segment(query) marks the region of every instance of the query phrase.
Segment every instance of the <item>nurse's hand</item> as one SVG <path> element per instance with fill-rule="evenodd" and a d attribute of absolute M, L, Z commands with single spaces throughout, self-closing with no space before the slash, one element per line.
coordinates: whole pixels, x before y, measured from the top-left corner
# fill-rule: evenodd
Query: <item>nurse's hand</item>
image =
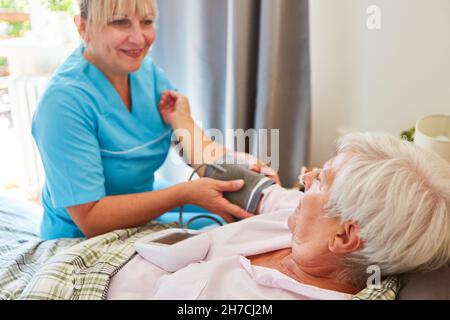
<path fill-rule="evenodd" d="M 196 205 L 201 207 L 212 213 L 220 215 L 228 224 L 236 221 L 236 219 L 246 219 L 254 216 L 238 206 L 231 203 L 223 197 L 223 192 L 232 192 L 241 190 L 244 186 L 245 182 L 243 180 L 231 181 L 220 181 L 207 178 L 203 178 L 185 183 L 186 187 L 185 197 L 187 203 Z"/>
<path fill-rule="evenodd" d="M 159 110 L 163 120 L 173 128 L 176 129 L 177 125 L 176 123 L 187 119 L 191 119 L 191 114 L 190 105 L 188 99 L 180 93 L 173 91 L 165 91 L 163 94 L 159 103 Z"/>

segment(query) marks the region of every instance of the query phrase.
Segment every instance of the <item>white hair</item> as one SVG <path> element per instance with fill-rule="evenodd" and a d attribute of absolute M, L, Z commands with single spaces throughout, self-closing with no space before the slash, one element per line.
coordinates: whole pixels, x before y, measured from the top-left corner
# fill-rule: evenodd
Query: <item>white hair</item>
<path fill-rule="evenodd" d="M 407 141 L 403 141 L 387 134 L 377 133 L 362 133 L 345 136 L 338 144 L 338 153 L 349 152 L 355 154 L 337 174 L 332 189 L 329 203 L 326 208 L 328 217 L 339 217 L 343 222 L 352 221 L 358 224 L 363 242 L 362 249 L 344 257 L 343 262 L 353 277 L 364 277 L 368 266 L 377 265 L 385 276 L 412 272 L 433 271 L 450 263 L 450 164 L 438 156 L 420 148 Z"/>

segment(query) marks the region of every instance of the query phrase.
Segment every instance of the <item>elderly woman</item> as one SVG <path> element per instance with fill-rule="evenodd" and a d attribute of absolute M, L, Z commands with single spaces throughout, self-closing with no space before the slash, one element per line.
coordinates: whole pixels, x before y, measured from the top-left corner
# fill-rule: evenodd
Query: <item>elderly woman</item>
<path fill-rule="evenodd" d="M 155 0 L 80 0 L 80 16 L 76 17 L 76 23 L 84 44 L 69 57 L 52 78 L 47 89 L 40 102 L 33 120 L 33 135 L 40 151 L 47 179 L 43 192 L 43 204 L 45 213 L 41 228 L 42 239 L 90 237 L 119 229 L 143 225 L 180 205 L 191 204 L 220 215 L 227 221 L 232 221 L 233 217 L 247 218 L 250 214 L 225 200 L 221 194 L 225 191 L 235 191 L 243 187 L 243 181 L 224 182 L 207 179 L 181 184 L 154 192 L 155 172 L 165 161 L 171 144 L 173 128 L 161 118 L 158 108 L 158 104 L 165 90 L 174 90 L 162 71 L 146 55 L 156 39 L 155 24 L 157 9 Z M 169 119 L 181 129 L 185 129 L 192 134 L 198 130 L 202 139 L 197 153 L 212 147 L 218 156 L 227 150 L 208 139 L 192 120 L 188 109 L 182 116 Z M 187 162 L 197 169 L 201 163 L 194 163 L 192 155 L 187 157 Z M 185 139 L 181 142 L 189 148 L 196 143 Z"/>
<path fill-rule="evenodd" d="M 113 279 L 109 292 L 109 299 L 147 298 L 164 299 L 348 299 L 366 287 L 373 270 L 379 270 L 382 277 L 410 272 L 432 271 L 447 265 L 450 260 L 450 165 L 442 159 L 409 143 L 384 134 L 358 134 L 345 137 L 339 145 L 337 156 L 326 163 L 323 170 L 310 173 L 303 178 L 307 189 L 305 193 L 273 186 L 265 190 L 261 206 L 262 215 L 209 232 L 212 246 L 205 262 L 191 265 L 172 274 L 168 274 L 138 257 L 134 258 Z"/>

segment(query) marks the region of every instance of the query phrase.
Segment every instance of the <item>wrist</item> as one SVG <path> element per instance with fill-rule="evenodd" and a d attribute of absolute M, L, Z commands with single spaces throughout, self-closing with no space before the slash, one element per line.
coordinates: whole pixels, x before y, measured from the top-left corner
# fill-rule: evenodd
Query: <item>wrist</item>
<path fill-rule="evenodd" d="M 171 124 L 170 124 L 173 129 L 173 130 L 184 129 L 189 128 L 193 126 L 194 122 L 190 114 L 181 114 L 174 118 L 174 119 Z"/>
<path fill-rule="evenodd" d="M 177 185 L 178 190 L 176 191 L 177 193 L 177 197 L 179 198 L 180 202 L 179 206 L 190 204 L 195 204 L 193 203 L 192 194 L 192 189 L 191 185 L 192 183 L 193 182 L 189 181 L 187 182 L 181 183 Z"/>

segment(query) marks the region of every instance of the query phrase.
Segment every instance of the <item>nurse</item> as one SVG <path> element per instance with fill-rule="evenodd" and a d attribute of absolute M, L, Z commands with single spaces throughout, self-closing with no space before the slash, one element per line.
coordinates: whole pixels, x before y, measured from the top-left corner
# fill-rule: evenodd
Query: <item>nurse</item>
<path fill-rule="evenodd" d="M 146 56 L 156 37 L 154 22 L 157 16 L 156 0 L 80 0 L 80 15 L 75 20 L 84 44 L 71 55 L 53 76 L 45 93 L 40 101 L 33 120 L 33 136 L 40 151 L 46 175 L 46 182 L 43 193 L 44 216 L 41 227 L 41 238 L 48 239 L 82 237 L 92 237 L 119 229 L 142 226 L 181 205 L 189 204 L 196 205 L 221 216 L 227 221 L 233 221 L 233 217 L 248 218 L 250 214 L 225 200 L 222 195 L 224 191 L 237 191 L 243 187 L 243 181 L 223 182 L 207 179 L 201 179 L 156 191 L 153 189 L 155 181 L 154 174 L 166 159 L 171 143 L 173 128 L 165 122 L 158 109 L 158 105 L 163 95 L 174 90 L 164 73 Z M 184 125 L 190 133 L 200 129 L 191 121 L 176 121 L 179 113 L 176 109 L 171 122 Z M 210 140 L 202 148 L 215 144 Z M 215 145 L 218 151 L 223 147 Z"/>

